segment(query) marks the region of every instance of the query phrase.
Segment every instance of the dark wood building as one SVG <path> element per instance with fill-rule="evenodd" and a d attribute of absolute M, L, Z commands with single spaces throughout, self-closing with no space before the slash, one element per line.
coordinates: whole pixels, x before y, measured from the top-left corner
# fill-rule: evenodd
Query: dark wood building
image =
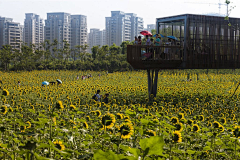
<path fill-rule="evenodd" d="M 157 33 L 167 36 L 175 36 L 177 40 L 168 45 L 168 38 L 162 38 L 163 45 L 159 46 L 151 46 L 151 47 L 143 45 L 129 45 L 127 49 L 127 61 L 136 69 L 143 69 L 147 70 L 152 69 L 219 69 L 229 69 L 240 68 L 240 22 L 240 18 L 230 18 L 227 20 L 223 17 L 201 15 L 185 14 L 186 15 L 181 15 L 162 18 L 156 18 L 156 27 Z M 151 56 L 146 55 L 148 52 L 152 52 Z"/>

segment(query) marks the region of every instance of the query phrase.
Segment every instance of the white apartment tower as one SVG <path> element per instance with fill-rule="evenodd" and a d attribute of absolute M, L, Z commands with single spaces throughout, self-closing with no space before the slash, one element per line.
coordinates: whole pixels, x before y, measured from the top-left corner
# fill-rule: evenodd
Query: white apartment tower
<path fill-rule="evenodd" d="M 61 12 L 57 12 L 55 13 L 47 13 L 47 20 L 45 20 L 44 37 L 45 40 L 49 40 L 51 44 L 52 43 L 53 43 L 55 39 L 58 41 L 57 49 L 59 49 L 63 48 L 64 45 L 63 42 L 65 39 L 70 45 L 71 43 L 71 15 L 68 13 Z"/>
<path fill-rule="evenodd" d="M 71 47 L 73 50 L 75 46 L 80 45 L 86 45 L 87 43 L 87 17 L 83 15 L 71 15 Z"/>
<path fill-rule="evenodd" d="M 137 36 L 141 35 L 140 32 L 144 30 L 143 23 L 143 18 L 139 17 L 137 17 L 137 15 L 133 13 L 125 13 L 130 16 L 131 24 L 131 36 L 130 41 L 134 41 L 135 40 L 135 36 L 139 37 Z"/>
<path fill-rule="evenodd" d="M 138 15 L 131 13 L 125 13 L 121 11 L 111 11 L 111 17 L 107 17 L 105 18 L 106 22 L 105 24 L 106 28 L 106 42 L 108 45 L 112 45 L 114 43 L 119 46 L 124 41 L 133 41 L 135 36 L 138 36 L 143 29 L 143 19 L 139 17 L 136 16 Z"/>
<path fill-rule="evenodd" d="M 21 48 L 22 34 L 22 26 L 21 28 L 20 23 L 13 22 L 13 19 L 11 18 L 0 17 L 0 47 L 1 49 L 3 45 L 11 45 L 13 49 L 19 49 Z"/>
<path fill-rule="evenodd" d="M 91 30 L 90 28 L 90 32 L 88 38 L 89 39 L 88 42 L 90 50 L 93 46 L 100 46 L 100 47 L 104 45 L 106 45 L 105 39 L 106 39 L 105 33 L 106 34 L 105 30 L 102 30 L 102 31 L 99 29 L 92 28 Z"/>
<path fill-rule="evenodd" d="M 29 46 L 30 44 L 34 44 L 37 47 L 39 47 L 42 42 L 44 42 L 44 28 L 43 19 L 40 18 L 40 16 L 33 13 L 27 13 L 25 14 L 24 27 L 24 38 L 23 38 L 25 43 Z"/>

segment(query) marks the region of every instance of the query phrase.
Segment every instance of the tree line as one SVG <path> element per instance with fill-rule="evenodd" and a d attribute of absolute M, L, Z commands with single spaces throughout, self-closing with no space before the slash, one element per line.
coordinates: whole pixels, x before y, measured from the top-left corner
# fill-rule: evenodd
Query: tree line
<path fill-rule="evenodd" d="M 64 40 L 61 44 L 55 39 L 51 44 L 49 40 L 46 40 L 38 46 L 32 44 L 29 46 L 23 43 L 19 49 L 15 49 L 8 45 L 4 45 L 0 50 L 0 69 L 4 71 L 16 71 L 25 70 L 29 71 L 34 70 L 93 70 L 108 70 L 108 72 L 129 70 L 132 69 L 128 63 L 126 59 L 127 55 L 126 53 L 127 49 L 127 45 L 134 43 L 132 42 L 125 41 L 119 46 L 114 44 L 111 46 L 106 45 L 102 46 L 95 46 L 91 48 L 92 53 L 88 53 L 89 45 L 78 45 L 73 48 L 70 48 L 70 44 Z"/>

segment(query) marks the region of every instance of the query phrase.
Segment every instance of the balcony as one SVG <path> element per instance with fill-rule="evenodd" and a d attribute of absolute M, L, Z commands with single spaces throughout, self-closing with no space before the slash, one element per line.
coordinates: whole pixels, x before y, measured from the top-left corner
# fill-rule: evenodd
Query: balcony
<path fill-rule="evenodd" d="M 181 68 L 181 67 L 183 60 L 183 50 L 181 46 L 166 46 L 168 45 L 156 46 L 136 45 L 128 45 L 127 48 L 127 60 L 134 69 L 140 69 L 144 70 L 151 69 L 174 69 Z"/>

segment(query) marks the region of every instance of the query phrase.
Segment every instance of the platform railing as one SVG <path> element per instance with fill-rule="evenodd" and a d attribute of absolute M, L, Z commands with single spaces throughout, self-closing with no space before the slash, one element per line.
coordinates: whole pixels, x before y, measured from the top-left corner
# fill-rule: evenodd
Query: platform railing
<path fill-rule="evenodd" d="M 172 46 L 164 45 L 160 46 L 156 46 L 140 45 L 128 45 L 127 48 L 127 59 L 129 62 L 134 61 L 134 62 L 139 61 L 145 61 L 164 60 L 168 61 L 175 60 L 182 60 L 183 58 L 183 47 L 179 46 L 180 45 Z"/>

